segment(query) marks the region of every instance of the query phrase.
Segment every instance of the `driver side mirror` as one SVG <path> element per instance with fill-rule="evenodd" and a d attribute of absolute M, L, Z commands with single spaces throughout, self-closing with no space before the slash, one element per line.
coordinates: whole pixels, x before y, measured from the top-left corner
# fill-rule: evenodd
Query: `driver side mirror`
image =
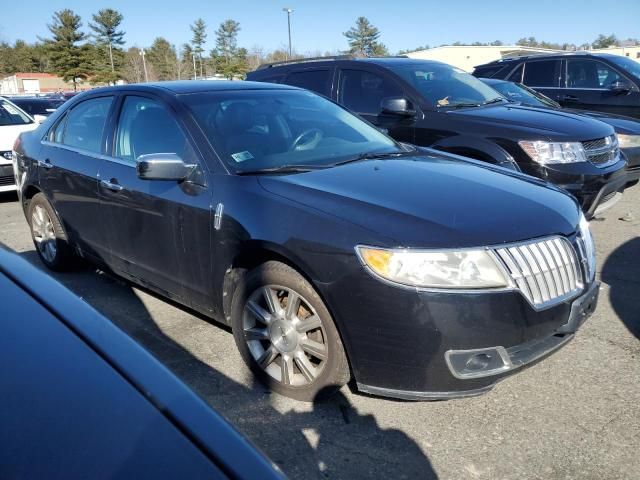
<path fill-rule="evenodd" d="M 610 90 L 615 93 L 625 93 L 629 92 L 632 88 L 632 86 L 627 82 L 618 80 L 610 84 L 609 89 Z"/>
<path fill-rule="evenodd" d="M 180 181 L 184 180 L 189 176 L 196 166 L 185 163 L 178 155 L 171 153 L 157 153 L 142 155 L 137 158 L 137 164 L 136 168 L 138 177 L 142 179 L 151 180 L 167 180 Z"/>
<path fill-rule="evenodd" d="M 35 121 L 39 124 L 43 123 L 47 118 L 47 116 L 39 114 L 34 114 L 33 117 Z"/>
<path fill-rule="evenodd" d="M 414 116 L 416 112 L 412 105 L 410 101 L 403 97 L 387 97 L 382 100 L 380 105 L 381 109 L 381 114 L 394 115 L 398 116 L 409 117 Z"/>

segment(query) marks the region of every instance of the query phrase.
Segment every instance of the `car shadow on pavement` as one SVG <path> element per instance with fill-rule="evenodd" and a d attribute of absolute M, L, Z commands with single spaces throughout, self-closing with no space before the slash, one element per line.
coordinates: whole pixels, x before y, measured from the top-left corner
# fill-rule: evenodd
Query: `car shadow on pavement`
<path fill-rule="evenodd" d="M 640 297 L 638 293 L 640 289 L 640 279 L 639 275 L 640 269 L 640 236 L 628 241 L 617 248 L 608 257 L 601 272 L 601 280 L 610 286 L 610 300 L 613 308 L 618 316 L 623 322 L 627 328 L 636 338 L 640 339 Z"/>
<path fill-rule="evenodd" d="M 249 386 L 230 378 L 210 364 L 202 361 L 192 352 L 198 345 L 183 346 L 165 334 L 134 288 L 128 282 L 90 267 L 86 267 L 70 273 L 48 273 L 103 314 L 133 338 L 171 370 L 201 397 L 248 437 L 291 478 L 309 479 L 318 478 L 404 478 L 437 479 L 437 475 L 427 457 L 417 443 L 400 430 L 381 428 L 373 415 L 361 415 L 342 391 L 328 399 L 311 404 L 292 401 L 271 393 L 245 369 Z M 19 255 L 44 270 L 36 252 L 32 250 Z M 182 311 L 229 331 L 212 320 L 167 301 Z M 394 401 L 380 399 L 382 408 L 394 408 Z"/>

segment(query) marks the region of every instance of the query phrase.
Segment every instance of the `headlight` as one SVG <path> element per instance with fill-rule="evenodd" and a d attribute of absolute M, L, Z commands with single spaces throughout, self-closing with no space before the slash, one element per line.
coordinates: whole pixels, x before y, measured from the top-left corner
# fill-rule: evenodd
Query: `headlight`
<path fill-rule="evenodd" d="M 578 229 L 579 227 L 579 234 L 581 238 L 584 249 L 584 254 L 587 261 L 586 269 L 587 271 L 587 280 L 590 282 L 595 278 L 596 260 L 595 243 L 592 236 L 589 223 L 583 214 L 581 214 Z"/>
<path fill-rule="evenodd" d="M 627 148 L 640 147 L 640 135 L 633 135 L 617 134 L 620 149 Z"/>
<path fill-rule="evenodd" d="M 12 152 L 10 151 L 5 151 L 7 152 L 2 152 L 2 156 L 7 160 L 12 160 Z"/>
<path fill-rule="evenodd" d="M 519 144 L 531 159 L 540 164 L 561 164 L 583 162 L 588 162 L 582 143 L 576 142 L 557 142 L 535 141 L 518 141 Z"/>
<path fill-rule="evenodd" d="M 359 246 L 355 248 L 360 259 L 372 272 L 386 280 L 400 284 L 415 287 L 445 289 L 478 289 L 507 287 L 510 283 L 490 251 L 482 250 L 438 251 L 426 250 L 396 249 L 383 249 L 371 247 Z"/>

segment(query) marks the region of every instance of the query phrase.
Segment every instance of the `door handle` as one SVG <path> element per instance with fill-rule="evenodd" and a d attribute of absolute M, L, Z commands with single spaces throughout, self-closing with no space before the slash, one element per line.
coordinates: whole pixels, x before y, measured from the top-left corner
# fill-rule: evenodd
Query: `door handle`
<path fill-rule="evenodd" d="M 43 168 L 48 169 L 54 168 L 53 167 L 53 165 L 49 159 L 45 159 L 44 161 L 38 161 L 38 165 Z"/>
<path fill-rule="evenodd" d="M 579 100 L 580 99 L 576 96 L 572 95 L 564 95 L 562 98 L 563 101 L 572 102 L 578 102 Z"/>
<path fill-rule="evenodd" d="M 107 189 L 116 192 L 121 191 L 125 188 L 123 186 L 119 185 L 115 179 L 112 179 L 112 181 L 101 180 L 100 183 L 101 186 Z"/>

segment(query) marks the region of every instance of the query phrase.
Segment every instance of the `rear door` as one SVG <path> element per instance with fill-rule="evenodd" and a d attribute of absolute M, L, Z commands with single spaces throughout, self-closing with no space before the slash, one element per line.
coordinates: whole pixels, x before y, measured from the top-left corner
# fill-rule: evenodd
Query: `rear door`
<path fill-rule="evenodd" d="M 202 163 L 190 138 L 170 106 L 160 99 L 136 93 L 124 96 L 120 103 L 118 120 L 112 141 L 112 149 L 100 173 L 100 195 L 104 216 L 100 218 L 108 225 L 107 234 L 111 248 L 113 268 L 138 281 L 159 291 L 165 295 L 195 307 L 208 307 L 211 295 L 210 270 L 211 257 L 209 247 L 211 220 L 210 196 Z M 184 181 L 144 180 L 138 177 L 136 168 L 138 156 L 155 153 L 173 153 L 181 157 L 186 163 L 198 165 L 190 178 Z"/>
<path fill-rule="evenodd" d="M 415 118 L 383 114 L 381 107 L 382 99 L 396 97 L 403 97 L 410 101 L 411 98 L 399 82 L 390 76 L 377 70 L 360 68 L 345 68 L 340 68 L 337 86 L 337 99 L 338 103 L 380 128 L 387 130 L 390 136 L 401 142 L 413 143 L 415 138 Z M 413 101 L 413 107 L 418 108 Z"/>
<path fill-rule="evenodd" d="M 559 93 L 561 74 L 561 59 L 542 59 L 540 60 L 530 60 L 524 63 L 522 78 L 522 83 L 540 92 L 554 100 L 559 101 Z M 512 74 L 508 79 L 512 81 L 517 81 Z"/>
<path fill-rule="evenodd" d="M 563 85 L 560 103 L 566 107 L 586 110 L 601 111 L 615 114 L 637 116 L 638 105 L 640 105 L 640 93 L 635 85 L 623 74 L 612 66 L 602 61 L 590 58 L 568 58 L 565 62 Z M 627 83 L 631 89 L 627 92 L 620 92 L 612 91 L 611 86 L 617 82 Z"/>
<path fill-rule="evenodd" d="M 334 73 L 335 69 L 327 67 L 315 67 L 313 68 L 307 68 L 290 72 L 285 78 L 283 83 L 312 91 L 322 95 L 326 97 L 330 97 L 332 88 Z"/>
<path fill-rule="evenodd" d="M 98 196 L 97 178 L 105 150 L 106 131 L 105 126 L 114 102 L 114 96 L 101 96 L 85 100 L 74 106 L 57 121 L 46 136 L 40 153 L 39 170 L 42 188 L 63 222 L 68 235 L 81 246 L 84 251 L 102 260 L 108 255 L 109 247 L 104 234 L 104 225 L 100 220 L 100 208 Z"/>

